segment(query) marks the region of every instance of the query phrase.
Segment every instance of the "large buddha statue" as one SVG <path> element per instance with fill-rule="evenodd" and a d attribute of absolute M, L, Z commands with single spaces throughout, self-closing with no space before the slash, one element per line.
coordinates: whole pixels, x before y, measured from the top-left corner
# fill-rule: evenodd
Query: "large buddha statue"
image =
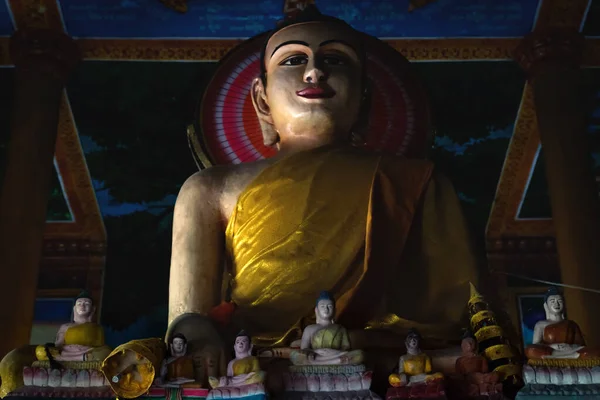
<path fill-rule="evenodd" d="M 335 302 L 332 296 L 329 292 L 323 291 L 317 300 L 315 308 L 316 323 L 308 326 L 303 331 L 300 350 L 292 353 L 291 358 L 292 363 L 296 365 L 337 365 L 341 364 L 356 365 L 361 364 L 364 358 L 362 350 L 351 350 L 349 338 L 347 330 L 342 326 L 334 322 L 335 308 Z"/>
<path fill-rule="evenodd" d="M 73 321 L 62 325 L 58 331 L 54 345 L 39 345 L 36 349 L 36 356 L 39 361 L 101 361 L 109 354 L 111 349 L 105 345 L 103 327 L 92 320 L 96 309 L 93 300 L 87 291 L 83 291 L 76 299 L 73 308 Z"/>
<path fill-rule="evenodd" d="M 568 359 L 589 358 L 600 359 L 600 351 L 586 347 L 584 337 L 577 323 L 571 320 L 565 319 L 565 304 L 563 296 L 556 287 L 550 287 L 545 295 L 544 304 L 544 310 L 546 315 L 546 319 L 537 322 L 534 327 L 533 339 L 532 344 L 525 349 L 525 354 L 528 359 Z"/>
<path fill-rule="evenodd" d="M 182 331 L 190 341 L 207 341 L 213 324 L 208 317 L 224 300 L 236 303 L 231 325 L 251 331 L 257 342 L 275 344 L 292 338 L 288 333 L 300 331 L 314 307 L 316 283 L 337 298 L 335 319 L 350 331 L 367 327 L 393 328 L 405 333 L 410 326 L 417 326 L 427 335 L 443 337 L 454 330 L 460 339 L 458 324 L 469 295 L 469 281 L 476 281 L 475 265 L 458 200 L 450 183 L 428 162 L 372 153 L 352 144 L 364 134 L 370 89 L 366 77 L 364 37 L 343 21 L 321 14 L 311 5 L 292 19 L 286 21 L 270 34 L 263 47 L 261 62 L 262 74 L 256 77 L 250 89 L 254 107 L 263 130 L 264 143 L 279 150 L 274 157 L 250 163 L 212 167 L 194 174 L 181 186 L 174 212 L 169 304 L 169 334 Z"/>

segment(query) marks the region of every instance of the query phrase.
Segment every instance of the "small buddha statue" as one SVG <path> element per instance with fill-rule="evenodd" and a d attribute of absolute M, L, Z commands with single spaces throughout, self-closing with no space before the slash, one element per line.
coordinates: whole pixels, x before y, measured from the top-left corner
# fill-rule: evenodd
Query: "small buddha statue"
<path fill-rule="evenodd" d="M 462 356 L 458 358 L 455 364 L 456 373 L 461 375 L 464 379 L 463 391 L 464 395 L 471 397 L 484 396 L 497 393 L 501 390 L 501 384 L 499 384 L 500 376 L 495 372 L 489 372 L 488 361 L 476 352 L 477 344 L 476 340 L 468 334 L 463 339 L 461 344 Z"/>
<path fill-rule="evenodd" d="M 432 382 L 439 379 L 443 379 L 442 373 L 432 373 L 431 358 L 420 349 L 421 336 L 415 329 L 411 329 L 406 338 L 405 342 L 407 353 L 399 358 L 398 373 L 390 374 L 389 379 L 390 385 L 394 387 L 409 386 L 417 384 L 424 384 Z"/>
<path fill-rule="evenodd" d="M 161 368 L 159 383 L 174 384 L 182 384 L 195 381 L 193 359 L 187 355 L 187 339 L 183 334 L 177 333 L 172 336 L 169 341 L 169 356 L 163 362 Z"/>
<path fill-rule="evenodd" d="M 259 359 L 251 354 L 253 348 L 250 335 L 243 330 L 237 335 L 234 344 L 235 359 L 229 362 L 227 369 L 227 375 L 219 378 L 213 377 L 209 377 L 209 383 L 212 389 L 226 387 L 236 387 L 253 384 L 263 383 L 265 379 L 265 372 L 260 369 Z"/>
<path fill-rule="evenodd" d="M 354 365 L 361 364 L 364 358 L 364 353 L 360 350 L 351 350 L 348 332 L 343 326 L 335 323 L 333 318 L 335 314 L 335 302 L 333 297 L 328 291 L 323 291 L 318 298 L 314 310 L 316 318 L 316 323 L 308 326 L 304 329 L 302 334 L 300 351 L 296 351 L 292 352 L 290 357 L 293 365 Z"/>
<path fill-rule="evenodd" d="M 87 291 L 83 291 L 76 299 L 73 308 L 73 322 L 64 324 L 59 328 L 54 345 L 41 345 L 36 347 L 36 358 L 41 361 L 102 361 L 110 352 L 110 348 L 105 345 L 103 328 L 100 324 L 93 322 L 93 318 L 96 308 L 90 295 Z"/>
<path fill-rule="evenodd" d="M 525 354 L 528 359 L 567 359 L 590 358 L 600 358 L 600 352 L 596 349 L 591 349 L 586 347 L 583 335 L 577 323 L 565 318 L 565 303 L 564 298 L 560 291 L 555 287 L 550 287 L 545 295 L 544 306 L 546 319 L 537 322 L 534 328 L 532 344 L 525 349 Z"/>

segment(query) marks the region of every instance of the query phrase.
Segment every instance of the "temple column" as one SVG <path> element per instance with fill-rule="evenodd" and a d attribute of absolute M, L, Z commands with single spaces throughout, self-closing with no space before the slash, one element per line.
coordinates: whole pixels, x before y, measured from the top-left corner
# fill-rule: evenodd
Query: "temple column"
<path fill-rule="evenodd" d="M 43 237 L 52 173 L 61 97 L 66 78 L 79 59 L 77 48 L 73 40 L 63 33 L 46 29 L 16 31 L 10 42 L 10 51 L 15 67 L 15 84 L 10 139 L 7 150 L 6 168 L 0 199 L 0 324 L 0 358 L 12 349 L 29 343 L 33 317 L 39 267 L 42 253 Z"/>
<path fill-rule="evenodd" d="M 587 288 L 600 289 L 600 206 L 592 166 L 591 152 L 586 129 L 586 112 L 582 93 L 580 68 L 584 39 L 579 32 L 562 29 L 553 29 L 534 33 L 524 38 L 516 53 L 517 60 L 529 76 L 529 82 L 533 90 L 539 132 L 544 155 L 547 182 L 550 196 L 560 270 L 563 283 Z M 588 345 L 600 346 L 600 318 L 597 311 L 600 307 L 600 294 L 572 289 L 565 289 L 568 316 L 581 326 Z"/>

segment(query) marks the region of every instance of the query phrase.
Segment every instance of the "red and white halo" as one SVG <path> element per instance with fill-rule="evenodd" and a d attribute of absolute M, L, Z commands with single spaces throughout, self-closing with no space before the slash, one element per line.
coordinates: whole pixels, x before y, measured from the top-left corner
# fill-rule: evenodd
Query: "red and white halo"
<path fill-rule="evenodd" d="M 222 61 L 215 75 L 207 88 L 200 109 L 200 130 L 205 149 L 212 164 L 237 164 L 267 158 L 275 154 L 276 150 L 263 144 L 262 131 L 253 107 L 250 92 L 252 81 L 260 75 L 260 52 L 267 35 L 261 35 L 245 42 L 230 52 Z M 365 140 L 365 147 L 370 150 L 409 157 L 424 157 L 432 136 L 427 100 L 420 83 L 411 70 L 409 62 L 398 52 L 383 42 L 368 35 L 363 35 L 367 51 L 367 70 L 370 83 L 371 99 L 368 134 Z"/>

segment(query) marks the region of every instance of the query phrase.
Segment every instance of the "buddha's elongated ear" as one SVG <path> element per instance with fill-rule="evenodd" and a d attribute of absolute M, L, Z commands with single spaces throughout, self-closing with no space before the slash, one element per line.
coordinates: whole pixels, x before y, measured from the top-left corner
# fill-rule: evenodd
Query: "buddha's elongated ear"
<path fill-rule="evenodd" d="M 267 100 L 266 91 L 263 82 L 260 78 L 255 78 L 252 84 L 251 93 L 252 100 L 261 128 L 263 135 L 263 141 L 266 146 L 273 146 L 279 142 L 279 136 L 273 125 L 273 120 Z"/>
<path fill-rule="evenodd" d="M 353 145 L 360 147 L 364 145 L 368 133 L 369 117 L 371 109 L 371 101 L 370 82 L 367 82 L 363 93 L 361 101 L 361 105 L 358 117 L 356 122 L 352 130 L 351 141 Z"/>

